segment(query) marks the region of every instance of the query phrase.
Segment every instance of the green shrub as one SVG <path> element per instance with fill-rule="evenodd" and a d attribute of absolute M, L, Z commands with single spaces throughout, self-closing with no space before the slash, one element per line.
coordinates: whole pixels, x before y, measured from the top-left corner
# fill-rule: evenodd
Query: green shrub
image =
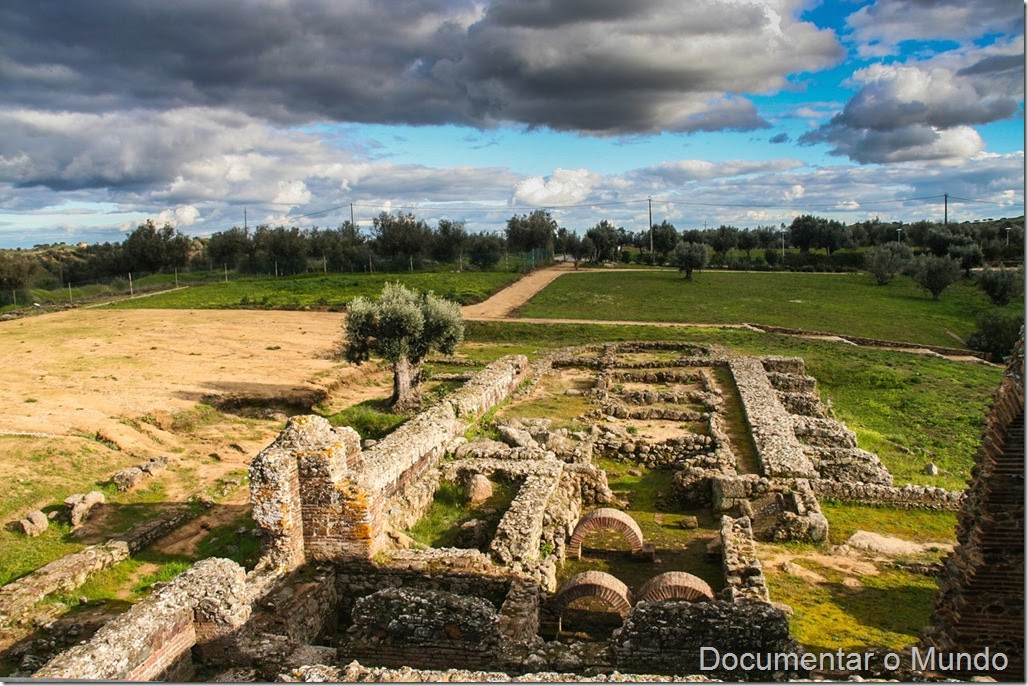
<path fill-rule="evenodd" d="M 995 305 L 1002 307 L 1023 294 L 1023 281 L 1021 273 L 1011 270 L 993 270 L 989 269 L 981 272 L 976 280 L 977 284 L 989 297 Z"/>
<path fill-rule="evenodd" d="M 1009 355 L 1022 334 L 1024 319 L 1023 313 L 1012 313 L 999 310 L 993 310 L 982 313 L 977 319 L 977 330 L 967 340 L 967 345 L 973 349 L 989 353 L 1000 359 Z"/>

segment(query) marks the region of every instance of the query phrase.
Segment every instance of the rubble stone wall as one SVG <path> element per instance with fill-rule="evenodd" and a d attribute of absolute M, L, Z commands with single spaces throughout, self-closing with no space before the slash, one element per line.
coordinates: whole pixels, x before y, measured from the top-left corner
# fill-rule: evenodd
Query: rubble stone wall
<path fill-rule="evenodd" d="M 508 565 L 539 560 L 540 548 L 547 505 L 559 484 L 563 468 L 561 463 L 549 463 L 526 477 L 516 496 L 498 524 L 496 533 L 490 546 L 490 552 L 502 563 Z"/>
<path fill-rule="evenodd" d="M 157 680 L 180 662 L 189 660 L 189 649 L 224 644 L 249 617 L 250 608 L 245 595 L 245 571 L 235 563 L 226 559 L 210 558 L 201 561 L 156 592 L 106 624 L 87 642 L 74 647 L 56 657 L 32 676 L 36 679 L 111 679 L 136 681 Z M 216 651 L 208 655 L 215 657 L 222 653 Z"/>
<path fill-rule="evenodd" d="M 52 593 L 72 591 L 80 586 L 94 573 L 110 567 L 129 557 L 130 551 L 128 544 L 121 541 L 113 541 L 90 546 L 76 553 L 62 557 L 11 583 L 0 589 L 0 626 L 14 624 L 34 605 Z"/>
<path fill-rule="evenodd" d="M 354 560 L 336 565 L 337 572 L 336 579 L 339 601 L 337 607 L 341 624 L 347 622 L 355 600 L 384 588 L 401 588 L 440 591 L 463 595 L 471 595 L 487 599 L 497 608 L 501 607 L 509 591 L 512 575 L 511 570 L 496 565 L 489 556 L 472 549 L 441 548 L 428 550 L 392 551 L 378 555 L 375 560 Z"/>
<path fill-rule="evenodd" d="M 611 641 L 618 670 L 678 674 L 700 674 L 713 678 L 774 681 L 774 672 L 713 670 L 700 671 L 701 648 L 706 647 L 739 655 L 746 653 L 802 653 L 801 647 L 790 637 L 787 617 L 783 611 L 765 602 L 700 601 L 673 600 L 658 603 L 640 602 L 629 613 L 622 628 L 616 631 Z M 784 675 L 793 678 L 806 675 L 793 673 Z"/>
<path fill-rule="evenodd" d="M 746 517 L 734 518 L 724 516 L 721 523 L 720 534 L 722 550 L 722 563 L 727 587 L 721 593 L 729 600 L 769 601 L 769 594 L 761 564 L 757 555 L 750 519 Z"/>
<path fill-rule="evenodd" d="M 425 669 L 444 669 L 458 663 L 472 669 L 488 669 L 496 667 L 500 661 L 499 653 L 503 640 L 498 611 L 490 602 L 481 598 L 438 591 L 389 588 L 358 599 L 353 610 L 353 622 L 346 639 L 338 649 L 342 660 L 357 659 L 369 664 L 390 667 L 410 666 Z"/>
<path fill-rule="evenodd" d="M 729 362 L 742 402 L 743 409 L 748 421 L 764 474 L 770 477 L 791 477 L 816 478 L 818 474 L 806 456 L 793 431 L 792 420 L 779 401 L 776 390 L 772 387 L 762 362 L 755 358 L 733 358 Z"/>
<path fill-rule="evenodd" d="M 965 492 L 945 490 L 941 488 L 908 484 L 901 487 L 890 486 L 868 483 L 851 483 L 821 479 L 810 480 L 811 488 L 818 497 L 868 505 L 914 509 L 948 510 L 953 511 L 960 509 Z"/>

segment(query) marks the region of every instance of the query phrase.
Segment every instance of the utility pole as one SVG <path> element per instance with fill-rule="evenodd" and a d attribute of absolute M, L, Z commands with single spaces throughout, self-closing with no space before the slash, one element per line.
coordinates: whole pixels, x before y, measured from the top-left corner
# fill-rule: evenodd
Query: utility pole
<path fill-rule="evenodd" d="M 944 226 L 948 226 L 948 193 L 944 193 Z"/>
<path fill-rule="evenodd" d="M 648 196 L 648 206 L 649 228 L 650 247 L 651 259 L 651 266 L 655 264 L 655 259 L 653 241 L 653 231 L 652 208 L 652 198 Z"/>
<path fill-rule="evenodd" d="M 132 277 L 132 275 L 130 271 L 128 274 L 128 279 L 130 294 L 130 296 L 134 295 Z"/>
<path fill-rule="evenodd" d="M 354 213 L 353 204 L 351 201 L 350 205 L 351 225 L 356 230 L 356 226 L 354 220 Z"/>
<path fill-rule="evenodd" d="M 245 206 L 244 208 L 244 233 L 248 232 L 247 212 L 247 208 Z"/>
<path fill-rule="evenodd" d="M 1006 230 L 1006 246 L 1009 246 L 1009 239 L 1010 235 L 1011 227 L 1006 227 L 1005 232 Z"/>

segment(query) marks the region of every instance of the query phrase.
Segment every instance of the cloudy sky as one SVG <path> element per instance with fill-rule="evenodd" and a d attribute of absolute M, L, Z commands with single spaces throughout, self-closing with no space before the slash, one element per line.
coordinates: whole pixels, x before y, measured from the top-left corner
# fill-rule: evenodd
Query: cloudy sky
<path fill-rule="evenodd" d="M 775 224 L 807 212 L 853 221 L 872 218 L 913 220 L 942 217 L 944 192 L 951 196 L 950 219 L 1021 215 L 1024 211 L 1024 6 L 1020 0 L 452 0 L 256 0 L 249 2 L 107 0 L 102 3 L 4 0 L 0 13 L 0 248 L 41 243 L 117 240 L 145 218 L 171 222 L 190 235 L 205 235 L 248 222 L 325 227 L 350 218 L 350 202 L 362 227 L 380 210 L 409 210 L 426 219 L 465 219 L 472 230 L 499 230 L 510 215 L 547 207 L 569 229 L 582 230 L 605 218 L 635 231 L 646 228 L 649 197 L 655 222 L 667 218 L 680 227 Z"/>

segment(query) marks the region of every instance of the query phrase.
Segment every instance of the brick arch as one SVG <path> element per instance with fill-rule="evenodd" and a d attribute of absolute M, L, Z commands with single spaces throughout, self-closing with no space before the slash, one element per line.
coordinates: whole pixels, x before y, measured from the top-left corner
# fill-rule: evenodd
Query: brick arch
<path fill-rule="evenodd" d="M 699 600 L 714 600 L 714 594 L 709 584 L 700 578 L 686 572 L 672 571 L 655 576 L 645 583 L 639 592 L 639 601 L 656 602 L 675 599 L 694 601 Z"/>
<path fill-rule="evenodd" d="M 631 591 L 625 584 L 615 577 L 605 572 L 594 570 L 589 570 L 572 576 L 562 584 L 555 597 L 555 602 L 562 612 L 575 600 L 585 597 L 593 597 L 604 601 L 623 618 L 630 612 L 634 601 Z"/>
<path fill-rule="evenodd" d="M 611 529 L 623 535 L 629 542 L 633 554 L 641 551 L 643 547 L 643 536 L 640 528 L 633 518 L 624 512 L 613 508 L 599 508 L 582 517 L 576 525 L 571 537 L 567 555 L 574 559 L 580 559 L 582 544 L 587 534 L 600 529 Z"/>

